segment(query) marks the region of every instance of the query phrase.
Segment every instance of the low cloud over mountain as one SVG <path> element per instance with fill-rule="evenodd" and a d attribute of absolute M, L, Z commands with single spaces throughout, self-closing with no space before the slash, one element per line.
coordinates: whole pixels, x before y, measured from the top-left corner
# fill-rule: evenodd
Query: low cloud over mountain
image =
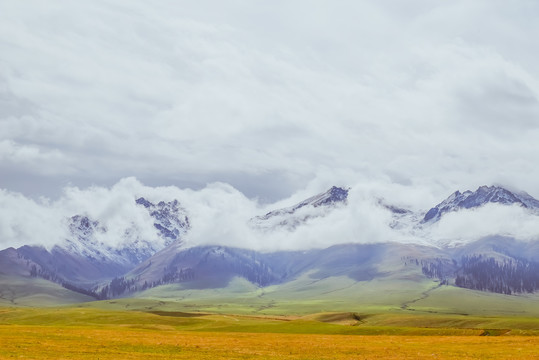
<path fill-rule="evenodd" d="M 131 238 L 138 238 L 158 249 L 180 235 L 172 233 L 174 226 L 156 221 L 159 211 L 174 211 L 185 218 L 181 237 L 186 246 L 221 245 L 268 251 L 322 248 L 337 244 L 394 242 L 439 245 L 449 245 L 454 242 L 460 243 L 491 235 L 504 235 L 533 240 L 539 232 L 534 198 L 498 187 L 480 188 L 475 192 L 456 193 L 430 210 L 418 209 L 417 205 L 404 203 L 406 196 L 394 199 L 382 194 L 381 188 L 360 184 L 347 188 L 334 187 L 308 200 L 295 202 L 305 191 L 274 204 L 261 204 L 247 197 L 229 185 L 215 182 L 200 190 L 180 189 L 176 187 L 149 187 L 130 177 L 120 181 L 110 188 L 92 187 L 86 189 L 66 188 L 59 199 L 34 201 L 20 194 L 4 191 L 0 192 L 1 212 L 0 243 L 3 247 L 29 245 L 40 245 L 50 248 L 71 238 L 70 223 L 77 216 L 96 222 L 103 231 L 94 231 L 92 235 L 96 242 L 113 249 L 122 249 Z M 503 193 L 508 200 L 503 202 L 489 196 L 479 199 L 476 194 L 482 195 L 486 188 L 494 193 Z M 475 201 L 472 206 L 454 200 L 465 195 Z M 388 195 L 396 190 L 388 187 Z M 437 216 L 428 218 L 434 211 Z M 527 206 L 519 197 L 527 201 Z"/>

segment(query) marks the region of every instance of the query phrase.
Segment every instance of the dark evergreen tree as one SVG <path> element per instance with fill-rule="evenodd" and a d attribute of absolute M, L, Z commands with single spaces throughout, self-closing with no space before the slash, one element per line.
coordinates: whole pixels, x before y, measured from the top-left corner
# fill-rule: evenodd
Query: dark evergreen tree
<path fill-rule="evenodd" d="M 460 287 L 484 291 L 488 291 L 505 294 L 522 293 L 533 293 L 539 289 L 539 263 L 522 259 L 511 259 L 497 260 L 491 257 L 486 258 L 480 255 L 466 256 L 461 259 L 462 266 L 458 272 L 455 281 L 455 285 Z"/>

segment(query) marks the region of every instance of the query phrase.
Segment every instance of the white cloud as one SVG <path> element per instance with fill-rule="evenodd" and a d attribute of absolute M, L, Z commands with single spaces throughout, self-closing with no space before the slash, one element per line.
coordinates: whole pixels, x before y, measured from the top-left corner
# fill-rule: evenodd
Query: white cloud
<path fill-rule="evenodd" d="M 158 2 L 117 0 L 84 2 L 47 1 L 3 2 L 0 8 L 0 139 L 4 156 L 0 155 L 0 170 L 12 174 L 0 179 L 0 187 L 32 194 L 32 185 L 18 180 L 24 176 L 60 189 L 69 180 L 76 184 L 111 184 L 126 176 L 135 176 L 153 184 L 193 183 L 201 187 L 208 182 L 227 181 L 250 196 L 275 200 L 305 188 L 308 182 L 341 184 L 393 182 L 411 194 L 427 189 L 423 207 L 430 198 L 442 198 L 457 188 L 473 188 L 483 184 L 502 183 L 539 195 L 537 159 L 539 71 L 534 40 L 539 33 L 536 17 L 539 7 L 529 2 L 521 6 L 489 1 L 435 3 L 416 0 L 403 5 L 398 2 L 272 2 L 271 6 L 262 2 Z"/>
<path fill-rule="evenodd" d="M 41 175 L 47 175 L 61 171 L 61 172 L 68 173 L 73 169 L 68 168 L 63 168 L 66 162 L 66 157 L 61 151 L 54 149 L 41 148 L 35 145 L 31 145 L 19 144 L 10 140 L 0 140 L 0 162 L 14 166 L 27 169 L 35 172 Z M 47 166 L 43 166 L 43 164 L 47 164 Z"/>
<path fill-rule="evenodd" d="M 97 240 L 113 247 L 121 247 L 125 245 L 127 230 L 138 234 L 138 239 L 162 245 L 163 241 L 159 236 L 146 209 L 134 202 L 140 196 L 152 202 L 179 200 L 181 205 L 187 212 L 191 227 L 184 239 L 187 246 L 210 245 L 221 245 L 266 251 L 323 248 L 342 243 L 373 243 L 392 242 L 430 244 L 435 246 L 467 242 L 491 235 L 508 235 L 522 240 L 537 239 L 539 232 L 537 217 L 521 207 L 489 204 L 480 208 L 445 214 L 439 222 L 418 229 L 421 212 L 428 209 L 419 207 L 417 197 L 429 196 L 428 191 L 406 193 L 400 185 L 376 183 L 357 183 L 349 190 L 348 205 L 325 211 L 321 208 L 302 207 L 296 214 L 298 218 L 325 213 L 322 217 L 313 216 L 292 231 L 286 227 L 263 231 L 252 226 L 249 219 L 276 209 L 291 206 L 320 191 L 315 183 L 285 200 L 272 204 L 262 205 L 255 200 L 249 199 L 235 188 L 223 183 L 213 183 L 200 190 L 182 189 L 173 186 L 163 187 L 147 187 L 134 178 L 125 178 L 109 188 L 95 186 L 86 188 L 66 187 L 61 198 L 54 200 L 42 199 L 35 201 L 22 195 L 4 190 L 0 191 L 0 248 L 27 245 L 42 245 L 50 247 L 68 238 L 68 219 L 75 215 L 84 215 L 99 222 L 107 231 L 96 235 Z M 381 198 L 387 204 L 407 207 L 419 213 L 415 219 L 409 219 L 410 223 L 395 229 L 389 227 L 393 220 L 391 213 L 378 203 Z"/>
<path fill-rule="evenodd" d="M 439 244 L 453 244 L 466 243 L 484 237 L 495 235 L 499 235 L 515 237 L 524 240 L 539 240 L 539 223 L 537 220 L 537 215 L 530 214 L 529 211 L 517 205 L 509 206 L 505 206 L 494 204 L 487 204 L 479 208 L 469 209 L 464 209 L 458 212 L 451 212 L 444 215 L 441 220 L 433 225 L 427 232 L 426 236 L 434 240 Z"/>
<path fill-rule="evenodd" d="M 97 234 L 98 240 L 112 246 L 121 246 L 125 239 L 124 232 L 136 225 L 141 239 L 159 241 L 152 220 L 144 207 L 135 204 L 135 199 L 142 196 L 152 202 L 179 200 L 188 213 L 192 228 L 185 239 L 188 246 L 207 245 L 223 245 L 264 250 L 301 249 L 327 247 L 337 243 L 390 241 L 395 239 L 387 225 L 390 221 L 388 212 L 375 205 L 373 197 L 360 191 L 350 191 L 349 205 L 327 213 L 327 217 L 310 219 L 307 226 L 300 226 L 293 232 L 277 229 L 271 232 L 261 232 L 249 225 L 249 219 L 275 209 L 277 204 L 262 206 L 229 185 L 221 183 L 213 183 L 198 191 L 173 187 L 146 187 L 132 177 L 122 180 L 110 188 L 92 187 L 81 189 L 74 187 L 65 188 L 62 197 L 54 201 L 44 199 L 36 202 L 21 195 L 4 191 L 0 193 L 2 226 L 0 232 L 3 247 L 27 244 L 40 244 L 48 247 L 61 242 L 68 236 L 67 227 L 69 217 L 79 214 L 98 221 L 107 231 L 103 234 Z M 315 209 L 306 208 L 301 210 L 307 214 Z M 287 205 L 292 205 L 293 196 Z"/>
<path fill-rule="evenodd" d="M 50 207 L 46 202 L 37 202 L 27 198 L 21 194 L 0 190 L 0 244 L 2 249 L 10 246 L 15 247 L 38 244 L 49 246 L 65 238 L 66 234 L 65 229 L 61 226 L 62 218 L 54 211 Z"/>

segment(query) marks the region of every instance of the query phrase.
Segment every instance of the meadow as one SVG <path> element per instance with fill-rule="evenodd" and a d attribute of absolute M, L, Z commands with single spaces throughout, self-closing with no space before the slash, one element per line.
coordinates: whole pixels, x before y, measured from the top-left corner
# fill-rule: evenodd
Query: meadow
<path fill-rule="evenodd" d="M 5 279 L 0 300 L 0 359 L 24 358 L 31 359 L 342 359 L 409 359 L 426 358 L 449 359 L 539 359 L 539 297 L 535 294 L 512 296 L 481 292 L 448 286 L 440 286 L 435 282 L 376 281 L 354 282 L 344 276 L 315 281 L 306 277 L 285 285 L 258 288 L 244 280 L 234 279 L 227 288 L 209 289 L 189 289 L 176 284 L 151 289 L 134 297 L 97 301 L 71 293 L 58 286 L 38 280 L 28 283 Z"/>
<path fill-rule="evenodd" d="M 332 312 L 300 316 L 242 315 L 155 310 L 145 311 L 103 309 L 106 302 L 89 307 L 83 305 L 72 307 L 40 308 L 0 307 L 0 358 L 55 359 L 322 359 L 404 359 L 427 358 L 450 359 L 539 358 L 539 319 L 532 317 L 443 315 L 437 314 L 410 314 L 404 311 L 378 313 Z"/>

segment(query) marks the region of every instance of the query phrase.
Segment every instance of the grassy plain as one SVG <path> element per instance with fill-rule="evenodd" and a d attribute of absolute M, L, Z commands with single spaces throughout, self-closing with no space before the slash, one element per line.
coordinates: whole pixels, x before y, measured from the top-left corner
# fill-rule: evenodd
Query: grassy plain
<path fill-rule="evenodd" d="M 64 289 L 40 282 L 31 283 L 33 294 L 22 284 L 12 281 L 2 288 L 3 302 L 0 306 L 0 359 L 17 358 L 46 359 L 356 359 L 414 359 L 418 358 L 459 359 L 514 359 L 539 358 L 539 296 L 534 294 L 515 296 L 486 293 L 448 286 L 440 286 L 434 281 L 378 280 L 358 282 L 345 277 L 334 277 L 318 280 L 304 276 L 284 285 L 258 288 L 242 279 L 234 279 L 226 288 L 197 290 L 187 288 L 180 284 L 161 286 L 129 298 L 87 302 Z M 60 298 L 65 306 L 53 306 Z"/>
<path fill-rule="evenodd" d="M 108 310 L 88 307 L 28 308 L 0 308 L 0 359 L 17 358 L 50 359 L 248 359 L 256 358 L 265 359 L 407 359 L 428 357 L 453 359 L 490 358 L 538 358 L 539 332 L 539 318 L 500 316 L 494 317 L 416 313 L 401 310 L 393 313 L 324 313 L 301 316 L 235 315 L 155 310 L 148 312 L 125 310 Z"/>
<path fill-rule="evenodd" d="M 528 359 L 537 358 L 537 348 L 539 341 L 536 337 L 494 337 L 450 336 L 445 337 L 417 336 L 370 336 L 285 334 L 267 333 L 263 334 L 212 332 L 185 332 L 163 329 L 101 328 L 76 327 L 67 329 L 56 327 L 30 326 L 0 326 L 0 338 L 4 339 L 4 344 L 0 349 L 0 358 L 65 359 L 268 359 L 414 359 L 422 358 L 465 359 L 488 359 L 499 358 Z"/>
<path fill-rule="evenodd" d="M 26 277 L 8 276 L 0 274 L 0 306 L 32 306 L 38 304 L 41 306 L 56 306 L 60 304 L 67 304 L 85 302 L 93 300 L 93 298 L 68 290 L 57 284 L 43 279 Z"/>
<path fill-rule="evenodd" d="M 288 283 L 262 288 L 258 288 L 243 279 L 236 278 L 225 288 L 199 290 L 184 288 L 182 284 L 174 284 L 157 287 L 139 294 L 134 298 L 118 299 L 112 302 L 95 302 L 90 305 L 111 309 L 136 309 L 145 311 L 155 309 L 175 311 L 179 309 L 189 312 L 196 311 L 253 315 L 304 315 L 329 311 L 346 312 L 352 311 L 366 313 L 398 312 L 404 310 L 412 312 L 465 315 L 539 317 L 539 294 L 513 295 L 504 295 L 477 291 L 450 286 L 439 286 L 438 282 L 427 280 L 378 280 L 357 282 L 345 276 L 313 280 L 306 275 Z"/>

